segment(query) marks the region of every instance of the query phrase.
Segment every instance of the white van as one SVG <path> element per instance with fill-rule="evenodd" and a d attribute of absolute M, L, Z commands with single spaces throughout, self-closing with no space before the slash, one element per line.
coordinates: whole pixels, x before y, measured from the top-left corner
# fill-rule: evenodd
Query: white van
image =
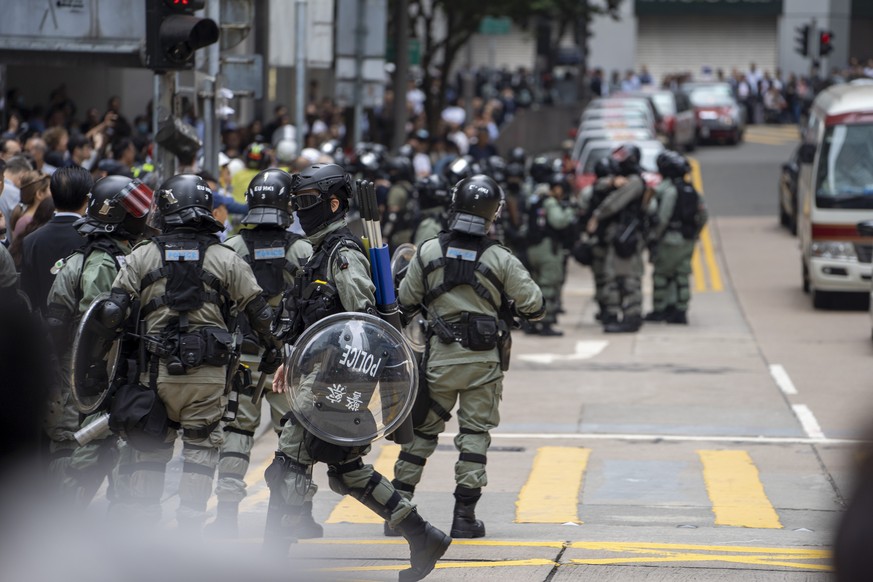
<path fill-rule="evenodd" d="M 873 219 L 873 82 L 856 82 L 832 87 L 824 91 L 815 99 L 799 153 L 800 171 L 798 182 L 798 198 L 799 202 L 798 231 L 802 254 L 803 289 L 811 294 L 813 305 L 817 308 L 827 307 L 843 292 L 870 292 L 873 250 L 873 238 L 863 237 L 858 231 L 858 223 Z"/>

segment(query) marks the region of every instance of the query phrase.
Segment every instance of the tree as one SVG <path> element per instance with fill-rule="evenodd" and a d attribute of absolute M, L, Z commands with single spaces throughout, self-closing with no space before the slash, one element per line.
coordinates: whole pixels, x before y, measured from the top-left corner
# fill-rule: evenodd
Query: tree
<path fill-rule="evenodd" d="M 446 100 L 444 85 L 460 51 L 478 30 L 484 18 L 508 16 L 525 30 L 540 18 L 557 24 L 550 38 L 550 68 L 554 62 L 560 40 L 571 26 L 576 26 L 577 37 L 583 58 L 582 69 L 583 74 L 587 49 L 587 26 L 593 16 L 599 14 L 609 14 L 617 19 L 617 10 L 623 0 L 409 0 L 410 28 L 414 34 L 420 35 L 421 47 L 421 65 L 423 76 L 423 87 L 426 94 L 425 109 L 428 127 L 433 134 L 438 124 L 440 112 L 445 108 Z"/>

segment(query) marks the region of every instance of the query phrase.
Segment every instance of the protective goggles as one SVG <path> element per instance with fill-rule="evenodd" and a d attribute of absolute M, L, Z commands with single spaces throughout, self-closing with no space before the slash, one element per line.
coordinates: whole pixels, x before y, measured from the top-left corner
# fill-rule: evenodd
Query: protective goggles
<path fill-rule="evenodd" d="M 303 211 L 316 207 L 322 200 L 321 193 L 316 190 L 311 190 L 293 194 L 290 203 L 292 210 L 297 211 Z"/>

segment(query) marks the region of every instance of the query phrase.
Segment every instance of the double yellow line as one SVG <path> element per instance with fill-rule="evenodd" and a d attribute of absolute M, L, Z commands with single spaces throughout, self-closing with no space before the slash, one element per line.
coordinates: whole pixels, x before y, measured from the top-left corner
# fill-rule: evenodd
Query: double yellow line
<path fill-rule="evenodd" d="M 723 282 L 715 256 L 714 247 L 708 224 L 702 231 L 692 258 L 692 269 L 695 292 L 704 292 L 708 291 L 717 292 L 724 291 Z M 692 183 L 700 194 L 704 194 L 703 184 L 699 162 L 695 159 L 689 158 L 691 169 Z"/>

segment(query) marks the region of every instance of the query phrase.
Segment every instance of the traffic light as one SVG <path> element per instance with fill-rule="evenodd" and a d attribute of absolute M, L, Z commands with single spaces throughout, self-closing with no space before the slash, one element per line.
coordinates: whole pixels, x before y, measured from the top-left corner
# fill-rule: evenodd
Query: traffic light
<path fill-rule="evenodd" d="M 833 49 L 832 45 L 833 35 L 831 31 L 821 31 L 819 34 L 819 56 L 824 57 L 831 53 Z"/>
<path fill-rule="evenodd" d="M 811 28 L 810 24 L 806 24 L 795 28 L 796 32 L 795 41 L 796 44 L 795 51 L 803 57 L 807 57 L 809 53 L 808 47 Z"/>
<path fill-rule="evenodd" d="M 146 0 L 146 39 L 145 66 L 156 71 L 181 70 L 193 68 L 195 50 L 219 41 L 219 26 L 211 19 L 197 17 L 193 14 L 204 7 L 206 0 Z"/>

